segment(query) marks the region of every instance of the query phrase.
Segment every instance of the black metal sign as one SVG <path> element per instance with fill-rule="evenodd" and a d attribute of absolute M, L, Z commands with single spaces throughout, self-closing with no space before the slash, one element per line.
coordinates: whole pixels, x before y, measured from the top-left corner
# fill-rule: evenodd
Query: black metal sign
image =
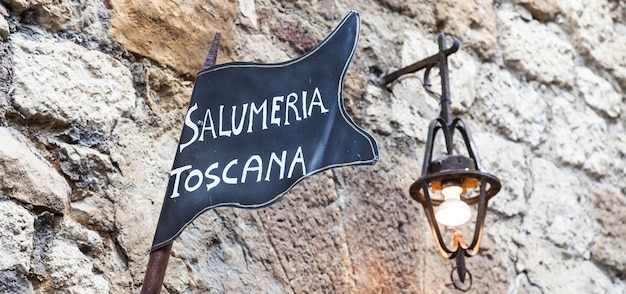
<path fill-rule="evenodd" d="M 151 251 L 156 250 L 172 242 L 192 220 L 209 209 L 225 206 L 254 209 L 273 204 L 304 178 L 331 168 L 352 165 L 373 165 L 379 158 L 377 145 L 373 137 L 354 123 L 344 108 L 342 92 L 346 71 L 357 47 L 360 25 L 358 12 L 350 12 L 335 30 L 313 50 L 295 60 L 274 64 L 244 63 L 238 62 L 219 65 L 200 72 L 197 76 L 169 181 Z"/>

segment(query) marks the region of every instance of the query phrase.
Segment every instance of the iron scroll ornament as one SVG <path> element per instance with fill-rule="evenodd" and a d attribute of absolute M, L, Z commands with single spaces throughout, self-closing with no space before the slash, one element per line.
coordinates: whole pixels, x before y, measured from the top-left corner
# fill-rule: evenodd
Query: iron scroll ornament
<path fill-rule="evenodd" d="M 174 241 L 189 223 L 206 211 L 219 207 L 231 207 L 256 209 L 268 206 L 276 202 L 298 183 L 307 177 L 332 168 L 353 165 L 374 165 L 379 159 L 377 143 L 372 136 L 353 122 L 344 107 L 342 92 L 346 72 L 357 48 L 360 26 L 359 13 L 352 11 L 346 15 L 339 25 L 316 47 L 302 56 L 293 60 L 274 64 L 235 62 L 214 66 L 200 72 L 197 76 L 172 170 L 151 250 L 154 251 Z"/>

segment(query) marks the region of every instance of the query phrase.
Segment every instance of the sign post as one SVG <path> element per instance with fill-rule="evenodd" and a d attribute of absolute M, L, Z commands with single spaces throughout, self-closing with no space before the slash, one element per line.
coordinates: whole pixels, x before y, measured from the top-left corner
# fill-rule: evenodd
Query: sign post
<path fill-rule="evenodd" d="M 298 183 L 310 176 L 332 168 L 354 165 L 374 165 L 379 159 L 377 143 L 371 135 L 355 124 L 346 111 L 343 101 L 343 84 L 348 67 L 356 51 L 360 29 L 359 13 L 352 11 L 346 15 L 339 25 L 317 46 L 302 56 L 290 61 L 272 64 L 236 62 L 217 65 L 203 70 L 197 75 L 172 169 L 151 250 L 155 256 L 155 263 L 167 261 L 171 244 L 193 220 L 206 211 L 219 207 L 231 207 L 254 209 L 266 207 L 276 202 Z"/>
<path fill-rule="evenodd" d="M 169 258 L 173 244 L 173 241 L 157 250 L 150 252 L 149 260 L 143 282 L 141 293 L 144 294 L 153 294 L 160 293 L 163 284 L 164 278 L 168 263 Z M 221 36 L 221 32 L 217 31 L 202 69 L 203 71 L 215 65 L 216 63 L 219 46 Z"/>
<path fill-rule="evenodd" d="M 144 294 L 153 294 L 160 293 L 163 283 L 165 274 L 167 267 L 170 254 L 173 244 L 173 242 L 157 250 L 150 253 L 149 261 L 144 278 L 141 293 Z"/>

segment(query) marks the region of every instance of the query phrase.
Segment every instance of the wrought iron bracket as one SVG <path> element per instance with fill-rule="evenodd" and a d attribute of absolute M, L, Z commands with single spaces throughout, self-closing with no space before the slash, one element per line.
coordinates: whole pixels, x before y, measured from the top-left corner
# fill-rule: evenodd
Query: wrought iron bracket
<path fill-rule="evenodd" d="M 450 97 L 450 90 L 448 72 L 448 57 L 458 51 L 460 47 L 460 43 L 458 39 L 453 37 L 453 44 L 448 49 L 446 43 L 446 36 L 443 32 L 438 35 L 439 52 L 431 56 L 403 68 L 399 69 L 384 76 L 380 79 L 380 83 L 383 87 L 395 81 L 402 76 L 407 74 L 416 72 L 425 69 L 423 80 L 423 86 L 427 92 L 440 96 L 441 106 L 440 116 L 447 126 L 451 123 L 449 106 L 451 102 Z M 441 93 L 439 94 L 432 91 L 429 77 L 431 69 L 437 66 L 439 67 L 441 80 Z"/>

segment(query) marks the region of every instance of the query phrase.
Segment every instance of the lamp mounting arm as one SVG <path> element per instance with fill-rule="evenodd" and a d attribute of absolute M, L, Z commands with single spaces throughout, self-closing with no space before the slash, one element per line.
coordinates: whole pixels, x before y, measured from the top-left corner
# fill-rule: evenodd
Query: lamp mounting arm
<path fill-rule="evenodd" d="M 439 116 L 445 123 L 447 127 L 453 122 L 450 113 L 450 106 L 451 102 L 450 95 L 448 60 L 448 56 L 458 51 L 460 44 L 459 40 L 453 36 L 453 43 L 450 48 L 446 48 L 446 36 L 443 32 L 438 35 L 439 52 L 431 56 L 403 68 L 399 69 L 384 76 L 380 80 L 380 84 L 386 86 L 404 75 L 416 72 L 425 69 L 423 81 L 423 86 L 428 93 L 439 96 L 440 102 L 440 114 Z M 429 76 L 431 69 L 436 66 L 439 67 L 441 82 L 441 94 L 438 94 L 431 90 L 431 86 Z"/>

